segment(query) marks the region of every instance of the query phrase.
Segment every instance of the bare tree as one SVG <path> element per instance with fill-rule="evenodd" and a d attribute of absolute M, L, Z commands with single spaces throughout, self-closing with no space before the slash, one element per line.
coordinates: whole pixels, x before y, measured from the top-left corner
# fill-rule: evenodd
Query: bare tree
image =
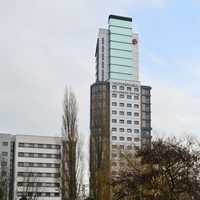
<path fill-rule="evenodd" d="M 114 192 L 115 199 L 125 199 L 138 200 L 142 199 L 151 200 L 196 200 L 200 199 L 200 182 L 199 178 L 200 174 L 200 165 L 199 161 L 200 155 L 198 147 L 193 141 L 187 140 L 179 141 L 174 138 L 169 140 L 158 139 L 152 142 L 152 148 L 148 148 L 140 150 L 135 155 L 134 162 L 127 157 L 126 158 L 129 163 L 129 167 L 125 170 L 121 171 L 121 174 L 113 179 L 113 187 L 115 188 Z M 136 164 L 135 160 L 138 159 Z"/>
<path fill-rule="evenodd" d="M 63 167 L 62 174 L 62 196 L 64 200 L 75 200 L 79 199 L 81 188 L 83 176 L 83 165 L 82 146 L 82 142 L 78 133 L 78 129 L 77 114 L 78 114 L 77 101 L 74 93 L 70 90 L 66 89 L 64 97 L 64 101 L 63 106 L 64 111 L 62 119 L 63 119 L 62 129 L 63 145 L 63 150 L 62 169 Z"/>

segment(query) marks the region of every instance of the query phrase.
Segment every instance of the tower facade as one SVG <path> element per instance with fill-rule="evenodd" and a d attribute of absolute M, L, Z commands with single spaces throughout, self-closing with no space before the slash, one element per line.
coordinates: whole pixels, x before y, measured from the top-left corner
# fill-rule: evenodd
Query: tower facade
<path fill-rule="evenodd" d="M 110 15 L 108 21 L 108 29 L 99 29 L 95 55 L 96 57 L 96 81 L 91 87 L 91 106 L 90 127 L 91 131 L 90 142 L 90 189 L 91 195 L 95 200 L 112 199 L 112 193 L 110 185 L 111 177 L 117 175 L 121 168 L 126 167 L 126 163 L 121 158 L 121 152 L 132 153 L 137 149 L 150 144 L 151 136 L 151 103 L 150 96 L 151 87 L 147 86 L 142 86 L 139 80 L 139 41 L 138 34 L 134 33 L 132 29 L 132 18 L 113 15 Z"/>

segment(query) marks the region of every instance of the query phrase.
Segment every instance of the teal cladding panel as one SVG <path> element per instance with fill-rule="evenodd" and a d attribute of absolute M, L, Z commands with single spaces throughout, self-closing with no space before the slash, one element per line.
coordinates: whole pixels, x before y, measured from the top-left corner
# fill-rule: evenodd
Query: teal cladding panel
<path fill-rule="evenodd" d="M 111 33 L 121 34 L 129 36 L 132 36 L 132 29 L 126 28 L 117 27 L 113 26 L 110 26 L 110 29 Z"/>
<path fill-rule="evenodd" d="M 115 41 L 127 43 L 131 43 L 132 36 L 131 38 L 131 36 L 127 36 L 114 34 L 111 33 L 110 35 L 110 39 L 111 41 Z"/>
<path fill-rule="evenodd" d="M 116 19 L 112 19 L 112 17 L 109 21 L 109 25 L 120 26 L 121 27 L 132 28 L 132 22 L 128 21 L 120 20 Z"/>
<path fill-rule="evenodd" d="M 125 58 L 132 59 L 132 52 L 119 50 L 111 49 L 110 50 L 110 56 L 120 57 Z"/>
<path fill-rule="evenodd" d="M 132 51 L 132 46 L 131 45 L 127 43 L 123 43 L 115 42 L 111 41 L 110 44 L 110 48 L 113 49 L 118 49 L 123 50 Z"/>
<path fill-rule="evenodd" d="M 110 57 L 110 62 L 111 66 L 113 64 L 119 65 L 123 65 L 133 67 L 133 63 L 131 59 L 126 59 L 114 57 Z"/>
<path fill-rule="evenodd" d="M 110 77 L 111 79 L 124 80 L 133 80 L 133 75 L 123 74 L 114 73 L 110 73 Z"/>
<path fill-rule="evenodd" d="M 112 79 L 125 80 L 133 80 L 134 77 L 133 72 L 134 72 L 133 67 L 132 38 L 132 22 L 124 20 L 116 19 L 111 18 L 109 22 L 110 38 L 110 78 Z"/>
<path fill-rule="evenodd" d="M 116 65 L 112 65 L 110 66 L 111 72 L 110 70 L 111 74 L 113 72 L 124 73 L 133 74 L 133 68 L 132 67 L 120 66 Z"/>

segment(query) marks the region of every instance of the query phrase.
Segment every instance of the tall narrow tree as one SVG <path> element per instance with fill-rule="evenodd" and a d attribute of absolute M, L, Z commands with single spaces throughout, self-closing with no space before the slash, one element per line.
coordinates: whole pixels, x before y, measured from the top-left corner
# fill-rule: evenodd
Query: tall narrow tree
<path fill-rule="evenodd" d="M 64 108 L 62 129 L 63 145 L 63 155 L 62 164 L 63 168 L 62 175 L 62 192 L 63 200 L 76 200 L 79 198 L 80 188 L 82 177 L 83 176 L 82 172 L 81 159 L 82 161 L 81 152 L 80 144 L 81 146 L 80 138 L 78 133 L 78 129 L 77 114 L 78 113 L 77 102 L 75 95 L 71 90 L 66 89 L 64 97 L 63 110 Z"/>

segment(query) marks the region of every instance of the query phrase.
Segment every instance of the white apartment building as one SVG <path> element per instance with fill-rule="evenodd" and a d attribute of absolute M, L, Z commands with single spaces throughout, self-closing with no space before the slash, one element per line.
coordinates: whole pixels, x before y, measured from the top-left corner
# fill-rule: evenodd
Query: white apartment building
<path fill-rule="evenodd" d="M 40 136 L 26 135 L 20 135 L 0 134 L 0 163 L 1 165 L 0 172 L 6 174 L 8 177 L 8 193 L 7 200 L 19 200 L 22 196 L 37 197 L 36 200 L 61 200 L 61 154 L 62 142 L 61 138 L 57 137 Z"/>
<path fill-rule="evenodd" d="M 15 135 L 14 162 L 14 200 L 17 200 L 24 195 L 33 196 L 38 196 L 37 200 L 60 200 L 61 198 L 60 178 L 61 154 L 61 138 L 53 137 L 34 136 L 20 135 Z"/>

